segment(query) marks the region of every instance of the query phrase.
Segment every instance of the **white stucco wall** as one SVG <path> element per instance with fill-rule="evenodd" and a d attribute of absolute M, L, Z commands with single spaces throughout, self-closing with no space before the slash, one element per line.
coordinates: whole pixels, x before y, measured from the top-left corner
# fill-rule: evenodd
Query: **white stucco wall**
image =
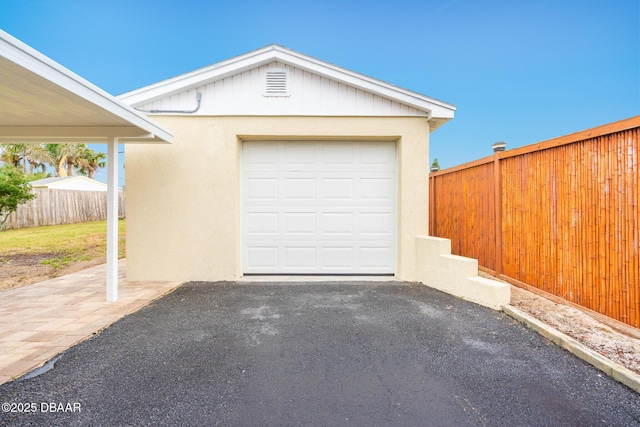
<path fill-rule="evenodd" d="M 429 122 L 422 117 L 217 117 L 153 116 L 154 120 L 173 132 L 175 140 L 173 145 L 129 145 L 126 149 L 127 191 L 127 280 L 132 281 L 146 281 L 233 280 L 242 275 L 241 251 L 240 158 L 242 140 L 247 139 L 301 140 L 350 139 L 396 141 L 398 153 L 398 260 L 396 277 L 403 280 L 415 280 L 416 251 L 415 236 L 428 234 L 428 165 Z"/>

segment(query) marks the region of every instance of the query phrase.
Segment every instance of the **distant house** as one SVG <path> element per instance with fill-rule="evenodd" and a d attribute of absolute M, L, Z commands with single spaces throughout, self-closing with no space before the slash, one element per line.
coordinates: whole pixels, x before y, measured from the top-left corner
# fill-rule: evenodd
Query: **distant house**
<path fill-rule="evenodd" d="M 42 188 L 64 190 L 93 191 L 107 191 L 107 184 L 101 182 L 84 176 L 70 176 L 66 177 L 54 177 L 37 180 L 30 183 L 33 188 Z"/>

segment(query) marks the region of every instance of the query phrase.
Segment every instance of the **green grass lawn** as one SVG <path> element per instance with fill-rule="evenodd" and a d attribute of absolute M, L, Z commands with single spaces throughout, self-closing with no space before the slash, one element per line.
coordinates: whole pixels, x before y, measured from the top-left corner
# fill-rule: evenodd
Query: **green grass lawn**
<path fill-rule="evenodd" d="M 51 265 L 56 268 L 74 261 L 86 261 L 106 256 L 106 221 L 92 222 L 28 228 L 0 231 L 0 260 L 2 256 L 21 255 L 53 254 L 49 257 L 41 262 Z M 125 246 L 126 224 L 125 220 L 119 220 L 119 258 L 125 257 Z"/>

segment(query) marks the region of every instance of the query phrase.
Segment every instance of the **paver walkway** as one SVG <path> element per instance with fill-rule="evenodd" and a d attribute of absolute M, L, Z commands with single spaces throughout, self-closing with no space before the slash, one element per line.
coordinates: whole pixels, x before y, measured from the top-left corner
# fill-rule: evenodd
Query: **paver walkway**
<path fill-rule="evenodd" d="M 126 264 L 124 259 L 119 261 L 119 301 L 106 303 L 105 288 L 106 264 L 28 286 L 0 292 L 0 385 L 27 372 L 49 360 L 54 356 L 106 327 L 126 315 L 136 310 L 179 286 L 182 282 L 141 282 L 127 283 L 125 279 Z"/>

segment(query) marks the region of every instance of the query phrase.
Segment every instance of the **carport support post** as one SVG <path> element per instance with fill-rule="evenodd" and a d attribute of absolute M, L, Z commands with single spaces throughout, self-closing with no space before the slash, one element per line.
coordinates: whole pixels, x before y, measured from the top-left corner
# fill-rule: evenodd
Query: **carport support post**
<path fill-rule="evenodd" d="M 106 298 L 107 302 L 114 302 L 118 300 L 118 137 L 109 137 L 107 141 L 107 169 L 107 253 Z"/>

